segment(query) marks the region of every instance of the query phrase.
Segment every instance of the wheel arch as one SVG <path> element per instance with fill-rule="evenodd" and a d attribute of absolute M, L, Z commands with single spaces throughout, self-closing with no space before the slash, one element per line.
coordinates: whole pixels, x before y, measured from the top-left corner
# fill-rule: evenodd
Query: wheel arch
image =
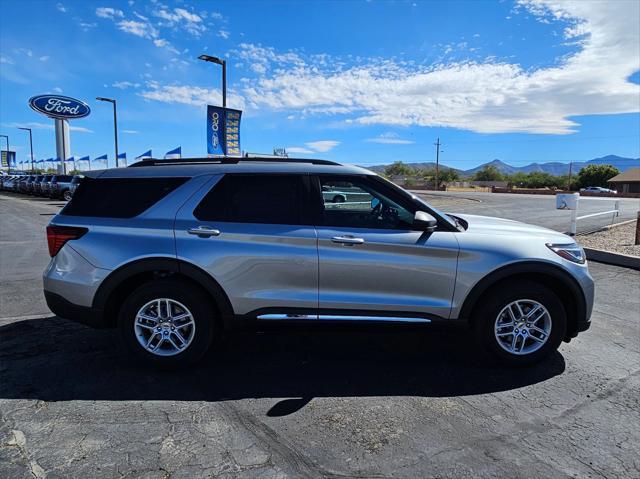
<path fill-rule="evenodd" d="M 182 279 L 201 289 L 212 301 L 222 321 L 222 326 L 227 328 L 234 315 L 230 300 L 218 282 L 210 275 L 200 268 L 187 262 L 171 258 L 144 258 L 124 265 L 113 271 L 102 283 L 95 294 L 92 306 L 95 310 L 102 311 L 103 319 L 106 327 L 115 327 L 119 310 L 126 296 L 136 287 L 143 283 L 156 279 L 169 277 Z"/>
<path fill-rule="evenodd" d="M 559 267 L 545 263 L 526 261 L 504 266 L 490 273 L 475 284 L 466 298 L 460 312 L 459 317 L 473 324 L 473 312 L 482 297 L 506 283 L 511 283 L 520 279 L 542 283 L 552 289 L 557 295 L 564 307 L 567 315 L 567 332 L 564 339 L 568 340 L 577 334 L 579 318 L 586 317 L 586 302 L 583 292 L 576 280 L 568 273 Z"/>

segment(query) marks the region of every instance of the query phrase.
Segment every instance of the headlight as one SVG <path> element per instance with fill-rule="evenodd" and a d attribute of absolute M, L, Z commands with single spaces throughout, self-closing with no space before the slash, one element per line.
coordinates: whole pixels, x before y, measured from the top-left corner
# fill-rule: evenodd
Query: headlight
<path fill-rule="evenodd" d="M 574 263 L 580 264 L 584 264 L 586 260 L 585 254 L 583 248 L 576 243 L 564 244 L 551 244 L 547 243 L 546 246 L 560 256 L 565 259 Z"/>

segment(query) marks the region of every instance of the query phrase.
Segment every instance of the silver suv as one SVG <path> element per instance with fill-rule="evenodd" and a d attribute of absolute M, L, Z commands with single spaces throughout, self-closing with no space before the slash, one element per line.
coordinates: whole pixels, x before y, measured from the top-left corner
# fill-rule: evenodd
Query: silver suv
<path fill-rule="evenodd" d="M 366 169 L 319 160 L 146 160 L 126 168 L 88 172 L 69 203 L 46 227 L 51 260 L 44 273 L 44 291 L 49 308 L 59 316 L 103 328 L 117 327 L 127 350 L 151 362 L 169 365 L 198 361 L 224 330 L 275 323 L 378 322 L 399 323 L 468 322 L 482 343 L 502 361 L 517 365 L 538 361 L 589 327 L 595 288 L 581 248 L 569 237 L 551 230 L 508 220 L 468 215 L 448 215 Z M 335 201 L 328 191 L 348 192 L 344 201 Z"/>

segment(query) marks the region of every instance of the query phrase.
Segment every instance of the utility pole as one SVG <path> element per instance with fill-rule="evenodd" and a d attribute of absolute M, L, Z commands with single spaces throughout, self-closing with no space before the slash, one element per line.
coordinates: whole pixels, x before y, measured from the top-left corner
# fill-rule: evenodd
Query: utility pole
<path fill-rule="evenodd" d="M 569 167 L 568 181 L 568 185 L 567 190 L 570 191 L 571 191 L 571 186 L 572 168 L 572 162 L 570 162 Z"/>
<path fill-rule="evenodd" d="M 435 181 L 435 190 L 437 191 L 439 188 L 439 157 L 441 142 L 440 144 L 439 136 L 436 143 L 433 144 L 436 146 L 436 160 Z"/>

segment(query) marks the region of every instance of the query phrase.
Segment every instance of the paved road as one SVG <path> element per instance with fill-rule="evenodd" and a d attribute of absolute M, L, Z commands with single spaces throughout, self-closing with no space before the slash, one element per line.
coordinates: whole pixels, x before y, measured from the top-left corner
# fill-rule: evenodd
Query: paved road
<path fill-rule="evenodd" d="M 538 225 L 564 232 L 570 231 L 570 210 L 555 210 L 555 196 L 537 195 L 453 192 L 431 192 L 427 193 L 414 191 L 428 202 L 433 202 L 434 206 L 452 213 L 462 213 L 501 217 Z M 578 216 L 613 210 L 616 199 L 608 198 L 580 197 Z M 615 218 L 615 222 L 635 219 L 640 208 L 640 199 L 620 198 L 620 216 Z M 578 233 L 594 230 L 612 222 L 613 214 L 586 219 L 578 222 Z"/>
<path fill-rule="evenodd" d="M 27 314 L 44 313 L 39 276 L 48 259 L 42 228 L 59 203 L 0 196 L 0 428 L 0 478 L 109 477 L 183 478 L 206 477 L 527 477 L 593 477 L 626 478 L 640 476 L 640 297 L 640 272 L 592 263 L 591 270 L 598 286 L 592 329 L 567 345 L 547 361 L 527 370 L 503 369 L 477 351 L 471 337 L 462 329 L 295 332 L 234 335 L 194 370 L 157 372 L 123 360 L 114 344 L 114 332 L 93 330 L 46 314 L 24 319 Z"/>

